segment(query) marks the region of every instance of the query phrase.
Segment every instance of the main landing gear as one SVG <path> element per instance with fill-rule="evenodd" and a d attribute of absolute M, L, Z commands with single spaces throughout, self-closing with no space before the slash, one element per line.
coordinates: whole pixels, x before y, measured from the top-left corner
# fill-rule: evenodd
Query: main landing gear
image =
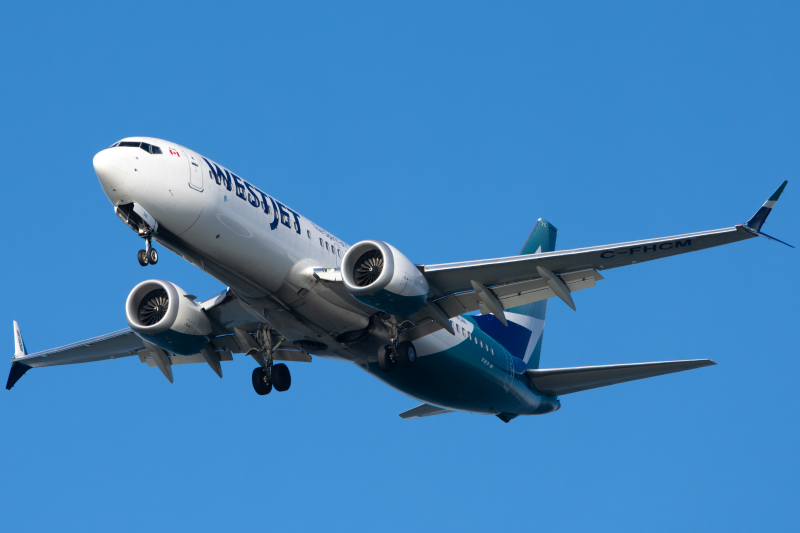
<path fill-rule="evenodd" d="M 149 264 L 155 265 L 158 261 L 158 253 L 155 248 L 152 247 L 151 243 L 151 239 L 152 231 L 147 231 L 144 235 L 146 247 L 145 250 L 140 250 L 137 255 L 138 261 L 141 266 L 146 266 Z"/>
<path fill-rule="evenodd" d="M 282 337 L 276 341 L 270 328 L 258 329 L 257 339 L 261 345 L 261 349 L 252 349 L 246 353 L 252 357 L 261 365 L 253 370 L 252 379 L 253 386 L 256 393 L 263 396 L 268 394 L 274 389 L 279 392 L 287 391 L 291 385 L 291 375 L 288 367 L 282 363 L 274 364 L 274 353 L 283 341 Z"/>
<path fill-rule="evenodd" d="M 401 367 L 409 368 L 413 366 L 417 358 L 416 349 L 411 341 L 403 341 L 399 342 L 399 337 L 405 323 L 398 326 L 396 319 L 393 315 L 387 320 L 383 321 L 389 332 L 390 336 L 390 343 L 380 348 L 378 356 L 378 360 L 380 368 L 387 372 L 392 371 L 399 363 Z"/>

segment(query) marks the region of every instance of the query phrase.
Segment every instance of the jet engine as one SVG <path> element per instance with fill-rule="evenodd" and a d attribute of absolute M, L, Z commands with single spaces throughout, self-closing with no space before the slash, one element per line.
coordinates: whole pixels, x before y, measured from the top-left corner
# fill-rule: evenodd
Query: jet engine
<path fill-rule="evenodd" d="M 344 284 L 348 291 L 359 301 L 378 310 L 395 315 L 412 316 L 426 305 L 429 289 L 427 281 L 417 267 L 405 256 L 394 247 L 382 241 L 368 240 L 353 245 L 346 253 L 343 259 L 341 269 Z"/>
<path fill-rule="evenodd" d="M 190 355 L 198 353 L 209 344 L 212 329 L 210 321 L 197 303 L 179 287 L 169 282 L 161 280 L 147 280 L 135 286 L 126 300 L 126 314 L 129 327 L 142 339 L 167 351 L 181 355 Z"/>

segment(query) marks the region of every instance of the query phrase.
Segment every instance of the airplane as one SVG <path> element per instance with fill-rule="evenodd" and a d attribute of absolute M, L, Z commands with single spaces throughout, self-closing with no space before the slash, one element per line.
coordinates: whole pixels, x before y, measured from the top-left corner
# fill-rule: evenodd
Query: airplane
<path fill-rule="evenodd" d="M 459 411 L 492 415 L 507 423 L 518 416 L 547 414 L 561 409 L 560 396 L 600 387 L 713 365 L 708 359 L 561 368 L 539 368 L 548 299 L 558 298 L 575 311 L 573 293 L 593 287 L 604 278 L 600 272 L 762 236 L 786 244 L 760 230 L 787 184 L 786 180 L 747 223 L 716 230 L 562 251 L 556 251 L 557 227 L 540 218 L 517 256 L 432 265 L 415 264 L 394 246 L 379 240 L 364 240 L 351 246 L 229 169 L 181 145 L 152 137 L 128 137 L 94 155 L 94 171 L 118 218 L 145 241 L 137 256 L 140 266 L 154 266 L 160 258 L 153 241 L 225 284 L 227 289 L 203 301 L 167 280 L 149 279 L 134 286 L 125 303 L 128 328 L 65 346 L 28 355 L 18 324 L 14 322 L 15 349 L 6 389 L 10 390 L 29 369 L 135 356 L 173 382 L 175 365 L 205 363 L 222 378 L 222 362 L 233 361 L 233 354 L 246 354 L 256 362 L 251 384 L 258 395 L 288 391 L 292 378 L 286 362 L 312 362 L 311 355 L 352 363 L 422 404 L 399 415 L 406 420 Z"/>

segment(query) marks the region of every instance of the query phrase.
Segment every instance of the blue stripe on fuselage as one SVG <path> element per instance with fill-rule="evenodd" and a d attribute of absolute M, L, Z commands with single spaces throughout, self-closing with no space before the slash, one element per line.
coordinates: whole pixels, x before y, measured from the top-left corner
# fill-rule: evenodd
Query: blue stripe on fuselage
<path fill-rule="evenodd" d="M 511 353 L 515 358 L 523 360 L 531 338 L 532 331 L 512 321 L 508 321 L 508 327 L 504 326 L 493 314 L 487 315 L 477 315 L 473 317 L 480 329 L 497 341 Z"/>

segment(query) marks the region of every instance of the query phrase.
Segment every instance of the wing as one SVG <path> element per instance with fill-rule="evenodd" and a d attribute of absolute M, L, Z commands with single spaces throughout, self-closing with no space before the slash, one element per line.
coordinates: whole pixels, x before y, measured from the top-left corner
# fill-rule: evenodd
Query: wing
<path fill-rule="evenodd" d="M 705 359 L 701 360 L 691 360 L 613 365 L 549 369 L 530 369 L 525 372 L 540 393 L 552 396 L 558 396 L 605 386 L 708 366 L 715 365 L 715 361 Z"/>
<path fill-rule="evenodd" d="M 760 229 L 785 186 L 785 181 L 748 223 L 722 229 L 600 246 L 475 261 L 419 266 L 430 286 L 433 301 L 410 320 L 418 326 L 406 332 L 404 337 L 413 340 L 442 328 L 450 329 L 447 319 L 468 312 L 493 313 L 503 322 L 502 310 L 557 296 L 576 309 L 570 293 L 595 286 L 596 282 L 603 279 L 601 271 L 706 249 L 761 236 L 777 240 L 762 233 Z"/>
<path fill-rule="evenodd" d="M 423 266 L 422 270 L 428 282 L 445 294 L 451 294 L 474 290 L 470 281 L 475 280 L 486 286 L 508 285 L 543 277 L 537 274 L 537 266 L 555 273 L 563 278 L 563 274 L 605 270 L 663 258 L 745 240 L 756 236 L 740 225 L 731 228 L 601 246 L 485 260 Z"/>
<path fill-rule="evenodd" d="M 124 329 L 64 346 L 30 354 L 26 353 L 18 325 L 14 323 L 16 351 L 7 383 L 6 389 L 10 390 L 29 369 L 34 368 L 108 360 L 135 355 L 149 366 L 158 366 L 171 382 L 172 380 L 171 366 L 175 365 L 201 363 L 207 363 L 221 376 L 220 361 L 233 361 L 232 353 L 246 353 L 249 349 L 261 347 L 252 334 L 262 325 L 239 304 L 239 300 L 232 291 L 226 290 L 201 304 L 216 331 L 209 347 L 214 357 L 208 358 L 208 352 L 185 356 L 172 354 L 145 342 L 129 328 Z M 310 356 L 302 350 L 290 343 L 284 341 L 274 355 L 275 360 L 311 362 Z"/>
<path fill-rule="evenodd" d="M 144 348 L 143 341 L 128 328 L 114 332 L 57 348 L 34 353 L 30 355 L 23 353 L 14 357 L 6 388 L 9 391 L 19 379 L 31 368 L 90 362 L 129 356 L 133 355 Z M 15 337 L 21 341 L 21 336 L 15 322 Z"/>
<path fill-rule="evenodd" d="M 557 296 L 576 309 L 570 293 L 596 286 L 597 281 L 604 279 L 600 271 L 705 249 L 755 237 L 741 225 L 732 228 L 602 246 L 495 259 L 436 265 L 424 265 L 421 269 L 430 285 L 444 296 L 434 301 L 447 318 L 478 310 L 485 314 L 493 313 L 500 318 L 502 310 Z M 421 315 L 411 319 L 419 320 Z"/>
<path fill-rule="evenodd" d="M 128 328 L 115 332 L 56 348 L 14 358 L 14 362 L 21 363 L 33 368 L 68 364 L 83 363 L 130 356 L 135 354 L 140 350 L 144 349 L 143 341 Z"/>

